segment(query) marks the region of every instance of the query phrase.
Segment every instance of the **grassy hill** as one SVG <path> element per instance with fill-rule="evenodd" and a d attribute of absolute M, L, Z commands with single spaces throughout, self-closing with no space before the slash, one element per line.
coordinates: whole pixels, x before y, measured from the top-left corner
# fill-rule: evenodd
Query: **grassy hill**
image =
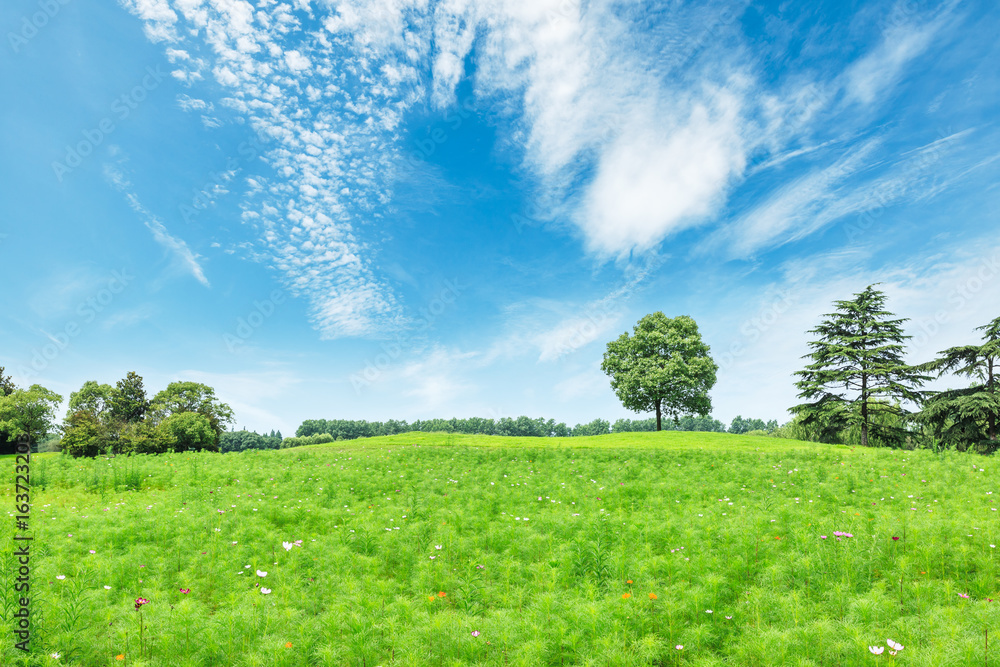
<path fill-rule="evenodd" d="M 78 460 L 52 455 L 33 455 L 33 655 L 25 657 L 12 649 L 13 565 L 8 554 L 1 603 L 5 614 L 0 665 L 50 665 L 741 665 L 982 665 L 996 650 L 986 648 L 985 633 L 1000 630 L 996 461 L 972 455 L 864 449 L 717 433 L 663 432 L 547 439 L 416 433 L 275 451 Z M 889 638 L 906 646 L 898 655 L 874 655 L 868 649 Z M 9 520 L 0 531 L 11 545 L 14 525 Z M 7 484 L 4 498 L 14 513 L 13 488 Z M 137 613 L 136 597 L 149 600 Z"/>
<path fill-rule="evenodd" d="M 831 450 L 831 448 L 847 451 L 848 447 L 841 445 L 830 445 L 761 436 L 752 436 L 710 432 L 675 431 L 629 432 L 605 435 L 543 438 L 414 432 L 403 434 L 329 443 L 323 446 L 342 448 L 357 442 L 360 447 L 374 447 L 400 445 L 485 447 L 545 449 L 605 449 L 632 448 L 662 450 L 681 450 L 685 449 L 745 451 L 749 450 L 770 451 Z"/>

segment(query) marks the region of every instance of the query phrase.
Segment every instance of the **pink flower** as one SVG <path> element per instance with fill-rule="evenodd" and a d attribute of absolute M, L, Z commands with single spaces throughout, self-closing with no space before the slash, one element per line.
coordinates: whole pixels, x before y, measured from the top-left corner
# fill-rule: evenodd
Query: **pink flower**
<path fill-rule="evenodd" d="M 190 589 L 188 588 L 181 588 L 179 589 L 182 594 L 186 594 L 190 593 Z"/>
<path fill-rule="evenodd" d="M 960 597 L 967 599 L 969 599 L 970 596 L 968 594 L 960 593 L 959 596 Z"/>
<path fill-rule="evenodd" d="M 478 637 L 480 634 L 481 633 L 477 630 L 473 631 L 472 630 L 471 635 L 474 637 Z"/>

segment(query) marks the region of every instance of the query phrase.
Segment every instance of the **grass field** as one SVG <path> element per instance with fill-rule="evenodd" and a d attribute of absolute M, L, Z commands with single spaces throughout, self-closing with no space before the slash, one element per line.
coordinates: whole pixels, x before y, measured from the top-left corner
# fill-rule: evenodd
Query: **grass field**
<path fill-rule="evenodd" d="M 886 663 L 927 666 L 1000 664 L 1000 586 L 996 544 L 1000 544 L 995 459 L 961 454 L 864 449 L 725 434 L 662 432 L 559 439 L 509 438 L 417 433 L 276 451 L 76 460 L 53 454 L 32 455 L 33 597 L 33 655 L 13 649 L 14 567 L 9 547 L 4 555 L 2 665 L 286 665 L 876 665 Z M 11 473 L 5 488 L 7 511 L 14 514 L 13 457 L 4 457 Z M 906 647 L 896 655 L 870 653 L 889 638 Z M 13 517 L 0 530 L 5 544 L 13 545 Z"/>

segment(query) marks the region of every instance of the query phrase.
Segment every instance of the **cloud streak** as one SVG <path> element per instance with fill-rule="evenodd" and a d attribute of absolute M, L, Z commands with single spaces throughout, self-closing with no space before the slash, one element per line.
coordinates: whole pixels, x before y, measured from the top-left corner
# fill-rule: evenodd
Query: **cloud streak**
<path fill-rule="evenodd" d="M 158 218 L 142 205 L 137 195 L 131 189 L 131 184 L 122 173 L 110 165 L 105 165 L 104 170 L 105 177 L 117 189 L 124 194 L 131 208 L 138 213 L 144 224 L 151 232 L 155 241 L 165 248 L 173 256 L 175 261 L 187 272 L 206 287 L 211 287 L 199 261 L 200 257 L 192 251 L 185 241 L 172 235 Z"/>

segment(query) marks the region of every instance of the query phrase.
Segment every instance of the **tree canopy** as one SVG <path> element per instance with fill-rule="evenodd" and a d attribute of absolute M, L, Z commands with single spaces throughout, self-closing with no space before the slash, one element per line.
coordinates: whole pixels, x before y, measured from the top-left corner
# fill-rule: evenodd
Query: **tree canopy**
<path fill-rule="evenodd" d="M 0 395 L 0 430 L 11 440 L 26 436 L 33 447 L 43 438 L 56 428 L 56 410 L 62 401 L 62 397 L 40 385 L 35 384 L 27 389 L 14 389 L 10 394 Z"/>
<path fill-rule="evenodd" d="M 95 381 L 91 380 L 84 383 L 81 389 L 70 394 L 68 409 L 69 413 L 74 413 L 78 411 L 85 411 L 100 419 L 106 418 L 111 410 L 116 392 L 116 388 L 108 384 L 100 384 Z"/>
<path fill-rule="evenodd" d="M 710 348 L 702 341 L 696 322 L 689 316 L 667 317 L 660 311 L 642 317 L 635 326 L 631 336 L 626 332 L 617 339 L 608 343 L 601 368 L 611 379 L 612 388 L 625 407 L 636 412 L 655 411 L 658 432 L 662 427 L 661 416 L 665 411 L 677 423 L 681 414 L 697 414 L 706 417 L 712 409 L 708 392 L 715 384 L 718 367 L 709 355 Z"/>
<path fill-rule="evenodd" d="M 901 326 L 907 319 L 892 319 L 893 314 L 884 309 L 886 295 L 870 285 L 853 299 L 835 302 L 836 312 L 824 315 L 827 319 L 808 333 L 820 334 L 820 339 L 808 343 L 813 351 L 802 358 L 811 358 L 813 362 L 795 374 L 801 378 L 796 384 L 800 398 L 813 399 L 789 410 L 801 418 L 802 426 L 818 429 L 826 442 L 834 434 L 853 424 L 859 427 L 862 447 L 869 445 L 869 434 L 876 435 L 882 444 L 899 444 L 908 433 L 899 426 L 899 420 L 887 419 L 887 412 L 899 417 L 907 414 L 897 401 L 921 402 L 920 385 L 930 378 L 902 360 L 904 341 L 911 337 L 903 334 Z"/>
<path fill-rule="evenodd" d="M 142 377 L 133 371 L 129 371 L 126 377 L 118 382 L 111 398 L 110 410 L 112 418 L 121 422 L 138 422 L 144 418 L 149 408 L 149 403 L 147 399 Z"/>
<path fill-rule="evenodd" d="M 4 375 L 5 368 L 0 365 L 0 396 L 6 396 L 11 394 L 16 389 L 15 385 L 10 376 Z"/>
<path fill-rule="evenodd" d="M 931 425 L 935 435 L 947 445 L 961 450 L 973 445 L 988 453 L 997 450 L 997 427 L 1000 420 L 1000 388 L 996 377 L 1000 370 L 1000 316 L 989 323 L 975 329 L 983 331 L 983 344 L 952 347 L 940 352 L 938 358 L 921 366 L 921 370 L 937 373 L 939 377 L 947 372 L 979 380 L 965 388 L 930 392 L 920 415 L 922 421 Z"/>
<path fill-rule="evenodd" d="M 158 421 L 179 413 L 197 413 L 203 415 L 209 422 L 216 436 L 216 442 L 224 429 L 223 425 L 234 422 L 233 412 L 229 405 L 220 401 L 216 396 L 213 388 L 200 383 L 183 381 L 170 383 L 166 388 L 155 395 L 151 402 L 151 409 Z"/>
<path fill-rule="evenodd" d="M 206 416 L 196 412 L 177 412 L 166 418 L 159 426 L 159 430 L 166 440 L 167 447 L 177 451 L 201 450 L 218 451 L 218 437 Z"/>

